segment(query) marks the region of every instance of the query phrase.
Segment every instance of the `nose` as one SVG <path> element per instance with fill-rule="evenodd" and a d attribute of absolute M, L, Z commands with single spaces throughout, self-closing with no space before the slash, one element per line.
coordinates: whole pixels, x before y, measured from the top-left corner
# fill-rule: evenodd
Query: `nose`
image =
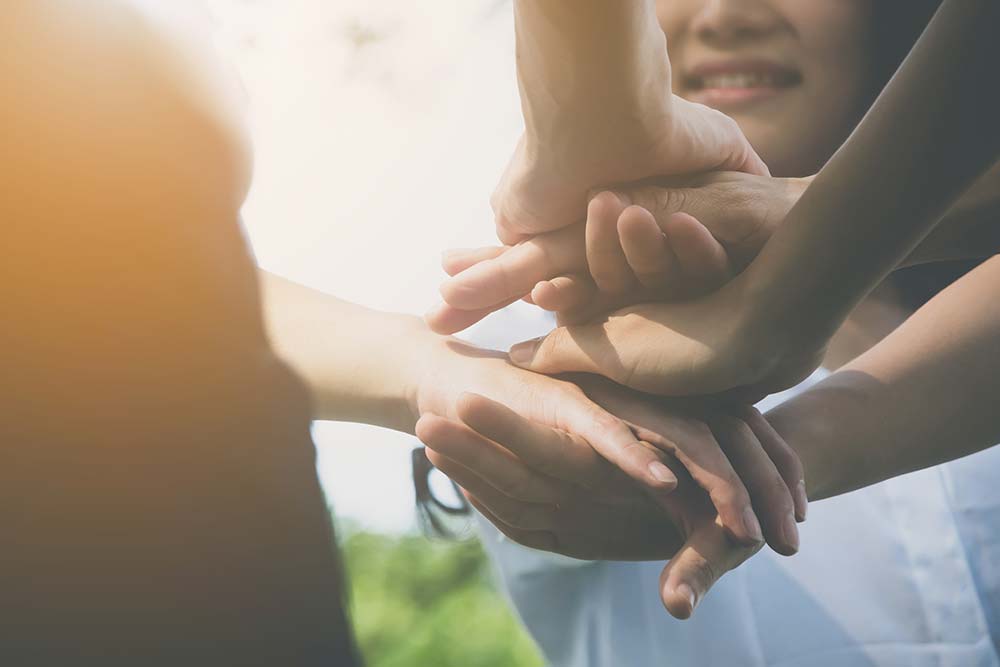
<path fill-rule="evenodd" d="M 703 41 L 714 46 L 728 46 L 758 39 L 779 30 L 784 23 L 782 17 L 764 0 L 705 0 L 700 8 L 692 18 L 690 26 L 691 32 Z"/>

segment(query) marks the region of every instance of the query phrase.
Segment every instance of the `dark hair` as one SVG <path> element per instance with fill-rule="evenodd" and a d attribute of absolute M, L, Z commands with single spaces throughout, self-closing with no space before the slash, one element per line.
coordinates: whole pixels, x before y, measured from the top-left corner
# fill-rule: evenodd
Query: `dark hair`
<path fill-rule="evenodd" d="M 912 48 L 941 4 L 943 0 L 871 0 L 874 4 L 873 9 L 871 34 L 873 54 L 873 62 L 871 82 L 871 100 L 873 101 L 885 86 Z"/>
<path fill-rule="evenodd" d="M 471 508 L 461 493 L 457 493 L 458 502 L 456 506 L 448 505 L 435 495 L 430 486 L 430 477 L 435 468 L 428 458 L 424 447 L 416 447 L 411 453 L 412 476 L 415 493 L 415 503 L 420 527 L 425 534 L 448 539 L 455 539 L 459 536 L 448 523 L 447 517 L 468 516 L 471 512 Z M 458 487 L 452 482 L 457 491 Z"/>

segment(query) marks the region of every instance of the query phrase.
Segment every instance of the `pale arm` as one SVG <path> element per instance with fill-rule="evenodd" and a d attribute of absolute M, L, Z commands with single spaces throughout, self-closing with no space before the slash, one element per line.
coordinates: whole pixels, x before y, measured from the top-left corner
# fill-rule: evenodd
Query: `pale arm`
<path fill-rule="evenodd" d="M 419 318 L 376 311 L 338 299 L 261 270 L 260 279 L 270 340 L 277 351 L 306 381 L 312 392 L 315 419 L 367 423 L 412 433 L 417 416 L 414 411 L 417 378 L 421 370 L 421 354 L 433 345 L 435 337 L 428 335 Z"/>
<path fill-rule="evenodd" d="M 654 0 L 607 2 L 600 0 L 519 0 L 514 3 L 518 78 L 526 130 L 492 198 L 499 237 L 506 243 L 581 221 L 585 215 L 588 191 L 594 187 L 659 175 L 680 174 L 719 168 L 765 174 L 767 170 L 733 120 L 716 111 L 686 101 L 672 94 L 665 36 L 657 23 Z"/>

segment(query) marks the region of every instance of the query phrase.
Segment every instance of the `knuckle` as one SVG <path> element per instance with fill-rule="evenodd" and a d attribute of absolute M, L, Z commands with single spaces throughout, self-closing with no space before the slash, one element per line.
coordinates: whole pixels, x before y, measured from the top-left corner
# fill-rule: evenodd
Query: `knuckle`
<path fill-rule="evenodd" d="M 602 431 L 606 431 L 619 430 L 623 425 L 622 421 L 606 412 L 599 410 L 595 410 L 591 417 L 594 427 Z"/>
<path fill-rule="evenodd" d="M 565 329 L 561 328 L 555 329 L 540 341 L 536 348 L 534 357 L 535 363 L 539 363 L 544 365 L 557 363 L 566 347 L 565 336 Z"/>
<path fill-rule="evenodd" d="M 784 480 L 777 476 L 769 482 L 768 487 L 774 501 L 782 511 L 789 511 L 793 508 L 793 504 L 789 489 Z"/>
<path fill-rule="evenodd" d="M 688 190 L 684 188 L 674 188 L 659 187 L 651 189 L 651 205 L 650 212 L 659 219 L 667 215 L 687 210 L 688 206 Z"/>
<path fill-rule="evenodd" d="M 526 500 L 530 495 L 530 485 L 524 479 L 520 479 L 506 480 L 499 485 L 499 490 L 505 495 L 516 500 Z"/>
<path fill-rule="evenodd" d="M 772 461 L 783 478 L 790 480 L 796 483 L 803 477 L 803 469 L 800 459 L 791 451 L 784 448 L 775 449 L 771 455 Z"/>
<path fill-rule="evenodd" d="M 731 477 L 727 479 L 724 479 L 713 487 L 709 493 L 711 500 L 716 507 L 725 508 L 730 511 L 736 512 L 748 506 L 751 506 L 750 498 L 748 493 L 737 477 Z"/>

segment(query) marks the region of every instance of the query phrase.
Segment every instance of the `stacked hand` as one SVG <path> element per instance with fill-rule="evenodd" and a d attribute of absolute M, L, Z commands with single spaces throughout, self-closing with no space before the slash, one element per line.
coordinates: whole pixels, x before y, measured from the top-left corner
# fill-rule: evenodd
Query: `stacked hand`
<path fill-rule="evenodd" d="M 720 172 L 685 178 L 667 179 L 598 193 L 590 200 L 585 221 L 522 241 L 516 245 L 450 251 L 444 256 L 443 267 L 451 278 L 441 286 L 444 303 L 426 316 L 430 327 L 441 333 L 454 333 L 522 297 L 544 309 L 558 313 L 562 322 L 584 322 L 626 305 L 686 299 L 707 294 L 732 278 L 750 263 L 807 186 L 810 179 L 777 179 L 738 173 Z"/>
<path fill-rule="evenodd" d="M 556 429 L 562 434 L 559 438 L 547 437 L 562 471 L 550 470 L 555 477 L 566 476 L 598 497 L 634 497 L 638 488 L 657 505 L 672 502 L 678 479 L 672 462 L 677 461 L 696 486 L 701 488 L 726 531 L 742 545 L 760 544 L 764 538 L 780 553 L 794 553 L 798 546 L 794 517 L 804 517 L 805 509 L 801 465 L 786 445 L 760 441 L 748 430 L 734 426 L 740 415 L 705 401 L 654 405 L 649 398 L 597 378 L 557 379 L 515 368 L 501 355 L 480 350 L 452 339 L 438 339 L 424 360 L 411 400 L 414 414 L 422 420 L 430 416 L 452 420 L 470 421 L 469 406 L 462 396 L 471 391 L 502 404 L 536 425 L 506 432 L 500 440 L 509 450 L 517 451 L 520 444 Z"/>
<path fill-rule="evenodd" d="M 684 618 L 717 578 L 756 552 L 753 545 L 733 543 L 732 514 L 705 483 L 712 477 L 661 436 L 679 423 L 700 425 L 726 460 L 712 464 L 740 477 L 753 498 L 763 497 L 767 478 L 779 477 L 790 495 L 769 500 L 770 507 L 795 508 L 777 523 L 765 525 L 768 541 L 782 554 L 797 551 L 796 519 L 804 519 L 805 491 L 797 458 L 760 416 L 751 410 L 705 410 L 703 400 L 666 413 L 663 404 L 622 389 L 623 385 L 651 393 L 681 395 L 712 394 L 738 387 L 788 387 L 817 366 L 823 350 L 810 350 L 800 358 L 774 356 L 787 366 L 760 364 L 770 350 L 788 351 L 792 339 L 764 338 L 753 309 L 753 293 L 741 276 L 808 183 L 735 173 L 722 173 L 644 184 L 603 192 L 591 199 L 585 221 L 505 247 L 461 251 L 445 256 L 445 268 L 452 277 L 441 290 L 447 302 L 427 318 L 441 333 L 460 329 L 520 297 L 557 312 L 563 325 L 542 339 L 513 348 L 510 360 L 528 369 L 549 375 L 576 371 L 602 375 L 618 382 L 583 380 L 590 399 L 627 421 L 636 437 L 678 457 L 663 459 L 678 479 L 678 488 L 652 502 L 645 495 L 602 497 L 587 491 L 603 467 L 595 459 L 588 481 L 559 454 L 572 441 L 585 453 L 587 441 L 553 433 L 477 399 L 468 399 L 457 421 L 422 418 L 417 432 L 433 451 L 430 460 L 464 487 L 473 505 L 513 539 L 527 545 L 584 558 L 670 558 L 660 585 L 664 603 L 673 615 Z"/>
<path fill-rule="evenodd" d="M 444 333 L 461 329 L 520 297 L 557 312 L 561 326 L 544 338 L 514 347 L 511 360 L 527 369 L 551 374 L 575 371 L 599 374 L 641 391 L 666 395 L 714 394 L 736 390 L 746 401 L 791 386 L 816 369 L 824 353 L 823 343 L 789 323 L 772 321 L 756 302 L 763 288 L 743 272 L 807 187 L 809 179 L 775 179 L 735 173 L 717 173 L 664 183 L 646 184 L 600 193 L 591 200 L 585 222 L 521 242 L 518 246 L 459 251 L 445 257 L 445 269 L 454 276 L 441 287 L 445 302 L 426 316 L 431 328 Z"/>
<path fill-rule="evenodd" d="M 538 344 L 513 349 L 511 361 L 548 375 L 575 369 L 615 379 L 574 378 L 586 396 L 561 388 L 551 401 L 540 375 L 523 375 L 519 381 L 540 389 L 507 410 L 483 398 L 463 397 L 450 412 L 422 409 L 416 432 L 432 450 L 431 460 L 465 487 L 471 501 L 505 533 L 526 544 L 583 557 L 672 557 L 663 576 L 663 600 L 672 614 L 686 616 L 718 575 L 739 564 L 759 546 L 761 532 L 778 552 L 792 554 L 799 548 L 795 520 L 805 518 L 805 492 L 799 460 L 758 414 L 729 402 L 702 400 L 671 406 L 620 386 L 680 395 L 711 394 L 746 346 L 733 350 L 745 310 L 732 307 L 740 292 L 720 304 L 709 301 L 754 255 L 787 208 L 770 209 L 770 195 L 776 183 L 731 118 L 670 94 L 670 66 L 662 33 L 645 6 L 594 5 L 592 12 L 571 12 L 568 5 L 515 3 L 519 79 L 526 130 L 492 200 L 500 241 L 518 246 L 453 253 L 444 262 L 453 279 L 442 290 L 446 303 L 426 318 L 438 333 L 454 333 L 521 297 L 560 313 L 560 323 L 597 321 L 557 330 Z M 608 462 L 643 484 L 652 495 L 623 494 L 621 485 L 602 495 L 599 481 L 609 477 Z M 745 173 L 654 185 L 617 187 L 651 177 L 674 178 L 718 170 Z M 591 406 L 591 420 L 560 421 L 552 411 L 581 399 Z M 705 212 L 661 193 L 714 192 Z M 742 214 L 713 217 L 723 200 Z M 670 305 L 662 302 L 711 293 L 705 300 Z M 596 188 L 619 190 L 590 197 Z M 606 38 L 591 49 L 595 35 Z"/>
<path fill-rule="evenodd" d="M 670 463 L 679 481 L 675 491 L 657 500 L 640 493 L 600 492 L 593 481 L 607 477 L 607 465 L 584 440 L 574 435 L 533 422 L 502 405 L 480 396 L 465 394 L 459 402 L 455 419 L 426 414 L 417 423 L 416 433 L 429 448 L 430 461 L 462 486 L 471 503 L 509 537 L 528 546 L 586 559 L 669 559 L 660 581 L 661 596 L 668 611 L 678 618 L 686 618 L 718 578 L 761 548 L 759 542 L 735 543 L 712 502 L 722 500 L 716 493 L 709 495 L 678 463 Z M 767 503 L 778 510 L 780 522 L 764 524 L 769 543 L 789 555 L 799 546 L 795 521 L 804 519 L 806 508 L 799 461 L 758 413 L 746 410 L 739 417 L 718 414 L 712 426 L 730 459 L 747 482 L 755 507 Z M 698 432 L 696 423 L 610 383 L 592 380 L 586 383 L 589 395 L 604 407 L 626 417 L 640 435 L 660 445 L 667 443 L 658 433 L 677 433 L 679 427 Z M 701 478 L 707 472 L 693 466 L 688 468 Z"/>

